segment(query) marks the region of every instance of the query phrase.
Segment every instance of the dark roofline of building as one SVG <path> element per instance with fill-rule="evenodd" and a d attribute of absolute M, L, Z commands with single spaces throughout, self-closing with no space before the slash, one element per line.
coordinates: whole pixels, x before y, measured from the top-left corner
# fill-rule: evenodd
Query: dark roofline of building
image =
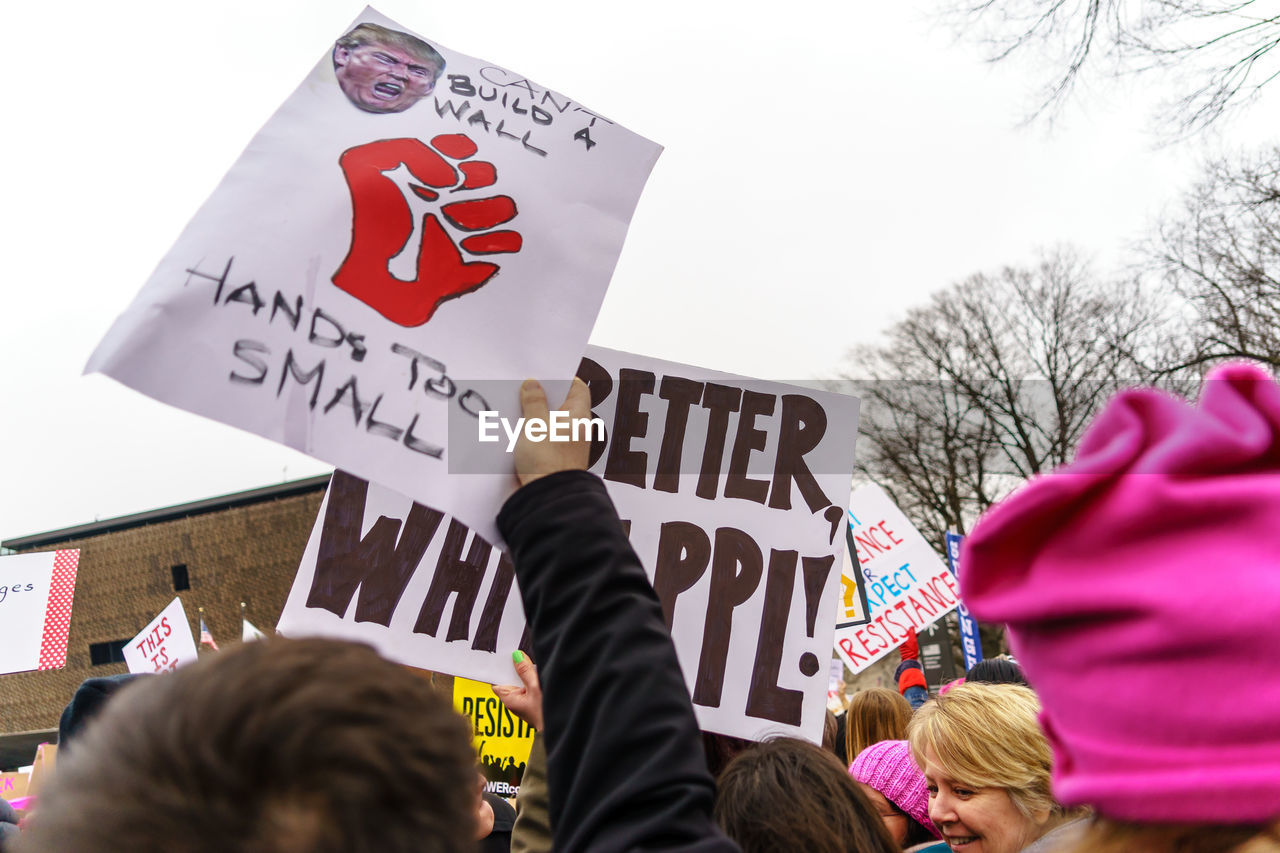
<path fill-rule="evenodd" d="M 0 543 L 0 548 L 19 551 L 46 546 L 59 542 L 90 537 L 165 521 L 209 513 L 246 505 L 295 496 L 321 490 L 327 487 L 331 475 L 326 474 L 309 478 L 278 484 L 149 511 L 11 539 Z"/>

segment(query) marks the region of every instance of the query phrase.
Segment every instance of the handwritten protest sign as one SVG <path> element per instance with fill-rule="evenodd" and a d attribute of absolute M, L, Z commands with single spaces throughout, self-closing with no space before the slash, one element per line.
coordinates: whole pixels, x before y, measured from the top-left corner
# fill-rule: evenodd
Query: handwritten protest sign
<path fill-rule="evenodd" d="M 0 798 L 11 801 L 26 795 L 30 778 L 28 772 L 16 771 L 0 773 Z"/>
<path fill-rule="evenodd" d="M 487 780 L 486 790 L 503 797 L 516 797 L 529 758 L 535 732 L 529 725 L 511 713 L 493 693 L 489 684 L 455 676 L 453 692 L 454 708 L 471 722 L 475 748 Z"/>
<path fill-rule="evenodd" d="M 52 776 L 56 765 L 58 744 L 48 743 L 42 743 L 37 748 L 28 783 L 27 796 L 33 798 L 38 796 L 43 787 Z"/>
<path fill-rule="evenodd" d="M 0 559 L 0 674 L 39 670 L 60 669 L 66 665 L 67 644 L 79 557 L 79 550 L 56 551 L 6 556 Z"/>
<path fill-rule="evenodd" d="M 870 621 L 860 625 L 838 625 L 835 634 L 837 651 L 851 671 L 856 674 L 898 647 L 906 638 L 908 628 L 920 630 L 936 621 L 956 607 L 959 591 L 953 575 L 924 538 L 879 486 L 871 484 L 856 489 L 850 500 L 850 525 L 866 587 Z"/>
<path fill-rule="evenodd" d="M 569 377 L 584 349 L 640 193 L 661 148 L 573 100 L 506 68 L 444 48 L 368 8 L 338 40 L 250 143 L 89 359 L 86 371 L 98 371 L 156 399 L 272 439 L 456 514 L 493 539 L 493 516 L 510 489 L 509 477 L 468 477 L 465 486 L 441 474 L 450 469 L 449 412 L 475 419 L 483 409 L 519 416 L 518 381 L 526 376 Z M 486 398 L 475 382 L 507 380 L 499 397 Z"/>
<path fill-rule="evenodd" d="M 845 529 L 846 547 L 842 560 L 840 600 L 837 609 L 836 629 L 852 627 L 865 624 L 870 621 L 870 613 L 867 595 L 865 575 L 855 563 L 857 549 L 853 534 L 853 521 L 851 517 Z"/>
<path fill-rule="evenodd" d="M 601 475 L 629 529 L 631 541 L 655 584 L 703 729 L 748 737 L 783 731 L 817 740 L 821 728 L 844 542 L 842 528 L 852 469 L 858 405 L 855 398 L 738 377 L 592 347 L 577 371 L 590 388 L 593 413 L 604 421 L 608 440 L 593 447 L 591 470 Z M 495 683 L 517 683 L 509 656 L 512 649 L 529 648 L 511 561 L 455 518 L 342 472 L 336 472 L 278 626 L 282 633 L 333 635 L 363 640 L 402 663 Z"/>
<path fill-rule="evenodd" d="M 198 652 L 181 599 L 176 596 L 173 601 L 124 647 L 123 652 L 130 673 L 150 673 L 170 671 L 198 660 Z"/>

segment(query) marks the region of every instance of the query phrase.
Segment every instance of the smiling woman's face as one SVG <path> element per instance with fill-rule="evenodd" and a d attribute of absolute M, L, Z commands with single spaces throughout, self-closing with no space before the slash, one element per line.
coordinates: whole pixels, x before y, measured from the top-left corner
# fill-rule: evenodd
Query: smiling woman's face
<path fill-rule="evenodd" d="M 953 778 L 940 766 L 932 749 L 926 747 L 924 773 L 929 793 L 929 815 L 950 847 L 959 853 L 1017 853 L 1044 834 L 1050 814 L 1047 809 L 1035 812 L 1029 817 L 1020 811 L 1004 788 L 975 788 Z"/>

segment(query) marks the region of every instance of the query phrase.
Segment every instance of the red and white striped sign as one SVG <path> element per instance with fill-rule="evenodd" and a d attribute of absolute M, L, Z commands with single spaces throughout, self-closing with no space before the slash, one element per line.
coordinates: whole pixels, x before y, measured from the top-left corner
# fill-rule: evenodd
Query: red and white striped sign
<path fill-rule="evenodd" d="M 7 556 L 0 559 L 0 674 L 37 670 L 61 669 L 66 665 L 67 646 L 79 556 L 78 549 Z"/>

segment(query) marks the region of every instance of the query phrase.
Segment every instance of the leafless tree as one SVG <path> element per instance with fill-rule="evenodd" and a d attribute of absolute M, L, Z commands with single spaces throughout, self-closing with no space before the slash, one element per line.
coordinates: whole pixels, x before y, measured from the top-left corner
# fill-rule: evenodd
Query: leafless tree
<path fill-rule="evenodd" d="M 1165 220 L 1143 254 L 1171 289 L 1187 298 L 1191 312 L 1188 324 L 1195 347 L 1187 358 L 1170 359 L 1164 373 L 1199 372 L 1217 360 L 1247 358 L 1280 368 L 1280 145 L 1259 154 L 1217 160 L 1209 165 L 1204 178 L 1187 194 L 1180 213 Z"/>
<path fill-rule="evenodd" d="M 1067 461 L 1089 420 L 1117 388 L 1149 379 L 1164 335 L 1165 317 L 1137 283 L 1100 281 L 1074 251 L 1056 250 L 1031 269 L 1006 268 L 994 274 L 978 274 L 937 294 L 887 331 L 883 344 L 852 350 L 849 373 L 863 399 L 859 455 L 861 473 L 884 486 L 927 537 L 941 547 L 943 530 L 965 531 L 979 513 L 1021 481 Z"/>
<path fill-rule="evenodd" d="M 1047 55 L 1055 69 L 1043 89 L 1035 115 L 1060 104 L 1086 74 L 1160 73 L 1181 92 L 1166 107 L 1163 118 L 1182 132 L 1203 128 L 1231 110 L 1251 102 L 1280 72 L 1280 7 L 1275 0 L 1019 0 L 948 0 L 944 13 L 987 46 L 990 60 L 999 61 L 1017 55 Z"/>

